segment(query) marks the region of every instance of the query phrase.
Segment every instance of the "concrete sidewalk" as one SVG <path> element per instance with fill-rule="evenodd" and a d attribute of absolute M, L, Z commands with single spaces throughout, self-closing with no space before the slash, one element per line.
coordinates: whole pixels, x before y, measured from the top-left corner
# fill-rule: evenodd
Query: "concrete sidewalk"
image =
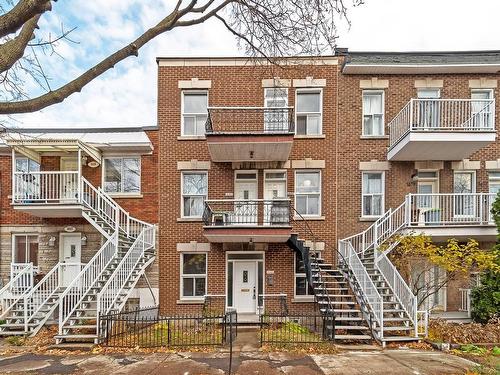
<path fill-rule="evenodd" d="M 414 350 L 386 350 L 362 352 L 351 351 L 332 355 L 306 355 L 286 353 L 242 352 L 234 355 L 233 362 L 233 374 L 295 374 L 299 375 L 326 374 L 382 374 L 386 375 L 445 374 L 464 374 L 466 370 L 476 366 L 473 362 L 445 353 Z M 78 354 L 61 356 L 24 353 L 0 357 L 0 374 L 116 374 L 166 374 L 171 375 L 222 374 L 228 373 L 229 353 L 183 353 L 169 354 L 165 353 L 145 354 L 82 355 Z"/>

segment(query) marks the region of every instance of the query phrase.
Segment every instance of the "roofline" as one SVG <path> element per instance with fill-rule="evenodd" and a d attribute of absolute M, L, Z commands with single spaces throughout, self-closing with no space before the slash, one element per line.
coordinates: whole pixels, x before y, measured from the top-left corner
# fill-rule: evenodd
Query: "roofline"
<path fill-rule="evenodd" d="M 89 127 L 74 128 L 76 127 L 66 128 L 62 127 L 58 128 L 43 128 L 39 127 L 33 128 L 7 128 L 6 131 L 8 132 L 23 133 L 103 133 L 128 132 L 151 131 L 155 131 L 159 130 L 158 125 L 153 125 L 149 126 L 120 127 L 87 128 Z"/>
<path fill-rule="evenodd" d="M 157 56 L 156 59 L 157 62 L 164 60 L 174 61 L 177 60 L 195 61 L 210 60 L 220 61 L 227 60 L 245 61 L 252 60 L 269 60 L 265 57 L 235 56 L 177 56 L 173 57 L 163 56 Z M 296 56 L 274 57 L 269 57 L 269 59 L 283 60 L 300 59 L 321 59 L 336 58 L 336 55 L 304 55 L 300 56 Z"/>
<path fill-rule="evenodd" d="M 500 50 L 465 50 L 461 51 L 457 50 L 451 51 L 350 51 L 346 48 L 336 48 L 335 52 L 335 56 L 356 55 L 401 55 L 418 56 L 441 55 L 459 55 L 468 54 L 472 55 L 479 54 L 500 54 Z"/>

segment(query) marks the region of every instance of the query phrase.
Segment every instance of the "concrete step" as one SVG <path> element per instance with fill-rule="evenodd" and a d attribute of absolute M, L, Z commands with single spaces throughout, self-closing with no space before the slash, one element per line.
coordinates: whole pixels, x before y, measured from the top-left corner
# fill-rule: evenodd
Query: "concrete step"
<path fill-rule="evenodd" d="M 357 335 L 351 334 L 349 335 L 335 335 L 335 340 L 372 340 L 372 337 L 368 335 Z"/>

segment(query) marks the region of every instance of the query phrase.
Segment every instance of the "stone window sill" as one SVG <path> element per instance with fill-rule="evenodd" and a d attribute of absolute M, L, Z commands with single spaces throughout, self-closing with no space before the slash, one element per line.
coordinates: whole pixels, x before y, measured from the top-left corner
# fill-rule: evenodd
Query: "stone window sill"
<path fill-rule="evenodd" d="M 294 139 L 324 139 L 327 137 L 323 134 L 318 134 L 320 135 L 294 135 Z"/>
<path fill-rule="evenodd" d="M 379 219 L 379 216 L 375 216 L 377 217 L 361 217 L 360 216 L 359 221 L 366 222 L 373 222 Z"/>
<path fill-rule="evenodd" d="M 196 299 L 181 299 L 176 301 L 177 304 L 203 304 L 204 302 L 204 300 Z"/>
<path fill-rule="evenodd" d="M 304 220 L 305 221 L 321 221 L 325 220 L 325 218 L 324 216 L 306 217 L 294 216 L 294 220 L 300 221 Z"/>
<path fill-rule="evenodd" d="M 182 141 L 191 141 L 206 140 L 206 138 L 203 134 L 203 136 L 179 136 L 178 135 L 177 140 Z"/>
<path fill-rule="evenodd" d="M 373 140 L 380 139 L 389 139 L 389 136 L 387 135 L 380 135 L 374 136 L 362 135 L 361 134 L 360 139 L 370 140 L 375 139 Z"/>
<path fill-rule="evenodd" d="M 177 218 L 177 222 L 203 222 L 203 220 L 200 216 L 200 218 Z"/>
<path fill-rule="evenodd" d="M 312 296 L 298 296 L 292 299 L 292 303 L 310 303 L 314 302 L 314 297 Z"/>

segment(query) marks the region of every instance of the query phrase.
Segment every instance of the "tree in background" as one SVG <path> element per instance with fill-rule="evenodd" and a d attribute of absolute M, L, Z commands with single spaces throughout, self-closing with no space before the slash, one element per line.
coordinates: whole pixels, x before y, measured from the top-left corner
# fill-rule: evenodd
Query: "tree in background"
<path fill-rule="evenodd" d="M 497 227 L 497 244 L 493 247 L 492 251 L 496 256 L 496 268 L 487 270 L 480 276 L 480 285 L 472 289 L 471 294 L 471 304 L 472 310 L 471 315 L 473 320 L 484 324 L 494 317 L 500 315 L 500 235 L 500 192 L 496 198 L 492 206 L 491 212 Z"/>
<path fill-rule="evenodd" d="M 43 38 L 43 30 L 38 30 L 39 19 L 47 12 L 52 10 L 55 0 L 0 0 L 0 84 L 4 88 L 0 92 L 0 114 L 12 114 L 34 112 L 62 101 L 72 94 L 81 91 L 83 87 L 123 60 L 131 56 L 138 56 L 140 48 L 156 37 L 177 28 L 191 27 L 211 19 L 217 20 L 236 38 L 249 57 L 262 57 L 270 61 L 283 56 L 320 55 L 333 50 L 337 37 L 336 17 L 346 18 L 348 9 L 343 0 L 183 0 L 171 1 L 171 11 L 163 19 L 125 46 L 108 56 L 79 76 L 52 91 L 37 54 L 42 50 L 49 48 L 49 53 L 54 53 L 54 47 L 61 38 L 67 38 L 71 30 L 61 30 L 61 36 Z M 31 98 L 34 83 L 41 87 L 45 93 Z M 362 4 L 364 0 L 351 0 L 353 7 Z M 31 82 L 26 82 L 25 77 L 31 78 Z"/>
<path fill-rule="evenodd" d="M 430 303 L 431 297 L 436 295 L 452 281 L 469 277 L 470 273 L 474 271 L 487 271 L 498 272 L 500 268 L 498 264 L 498 254 L 492 251 L 481 250 L 477 241 L 469 239 L 467 243 L 460 243 L 454 239 L 450 239 L 443 245 L 434 244 L 429 236 L 420 234 L 395 237 L 386 247 L 390 247 L 392 243 L 397 242 L 396 246 L 391 252 L 389 256 L 391 260 L 405 279 L 409 281 L 409 285 L 414 294 L 418 296 L 419 307 L 428 306 L 431 310 L 434 306 Z M 434 277 L 436 268 L 442 271 L 438 277 Z"/>

